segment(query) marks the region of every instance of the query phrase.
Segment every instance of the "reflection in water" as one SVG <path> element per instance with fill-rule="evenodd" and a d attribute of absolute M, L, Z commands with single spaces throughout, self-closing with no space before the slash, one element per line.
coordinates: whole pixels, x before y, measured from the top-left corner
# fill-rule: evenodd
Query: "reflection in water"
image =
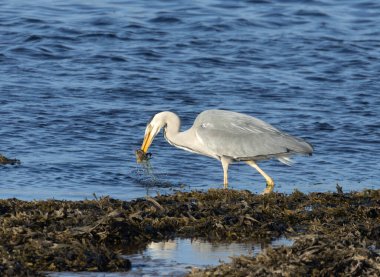
<path fill-rule="evenodd" d="M 136 276 L 153 274 L 157 273 L 174 276 L 182 276 L 191 270 L 191 267 L 203 267 L 217 265 L 222 261 L 229 262 L 231 256 L 248 255 L 256 255 L 269 244 L 248 243 L 210 243 L 202 240 L 180 239 L 176 239 L 163 242 L 153 242 L 141 253 L 127 256 L 131 261 L 133 266 L 131 274 Z M 270 243 L 271 247 L 277 247 L 283 245 L 291 245 L 292 241 L 283 237 Z"/>

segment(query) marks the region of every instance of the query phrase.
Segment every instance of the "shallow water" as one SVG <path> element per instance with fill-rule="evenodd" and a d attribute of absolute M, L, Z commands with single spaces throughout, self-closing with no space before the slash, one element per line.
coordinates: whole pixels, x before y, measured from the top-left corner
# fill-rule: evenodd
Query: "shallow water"
<path fill-rule="evenodd" d="M 178 239 L 161 242 L 153 242 L 148 245 L 146 249 L 138 253 L 124 256 L 132 261 L 132 270 L 126 273 L 70 273 L 53 273 L 49 276 L 54 277 L 77 276 L 84 276 L 88 277 L 103 276 L 111 277 L 122 276 L 183 276 L 190 272 L 192 267 L 201 268 L 208 266 L 215 266 L 222 262 L 230 262 L 232 256 L 238 256 L 243 255 L 254 256 L 261 252 L 268 245 L 255 243 L 211 243 L 201 240 Z M 293 241 L 282 237 L 272 242 L 272 247 L 287 246 L 292 245 Z"/>
<path fill-rule="evenodd" d="M 272 160 L 261 165 L 275 179 L 279 192 L 291 192 L 296 188 L 306 192 L 334 190 L 337 182 L 346 190 L 380 187 L 380 157 L 380 96 L 379 91 L 380 61 L 380 5 L 375 1 L 313 1 L 306 5 L 301 1 L 154 1 L 52 1 L 38 0 L 30 2 L 21 0 L 0 2 L 0 142 L 2 155 L 19 158 L 23 165 L 0 167 L 0 193 L 2 198 L 15 197 L 26 199 L 74 199 L 93 198 L 93 193 L 127 199 L 144 196 L 148 190 L 150 194 L 170 192 L 174 188 L 202 189 L 221 187 L 223 172 L 218 161 L 172 148 L 160 135 L 150 148 L 155 177 L 147 176 L 135 162 L 134 151 L 140 146 L 148 119 L 157 111 L 172 110 L 179 114 L 186 130 L 200 111 L 212 108 L 229 109 L 256 116 L 291 134 L 303 137 L 316 147 L 312 158 L 302 158 L 291 168 Z M 260 192 L 264 187 L 264 179 L 247 165 L 230 167 L 230 183 L 233 188 Z"/>
<path fill-rule="evenodd" d="M 142 253 L 126 256 L 132 261 L 132 270 L 127 274 L 136 276 L 149 275 L 159 272 L 164 275 L 175 276 L 180 276 L 185 274 L 190 271 L 192 267 L 201 268 L 208 266 L 215 266 L 222 262 L 230 262 L 232 256 L 248 255 L 249 256 L 256 255 L 269 245 L 253 243 L 211 243 L 201 240 L 177 239 L 164 242 L 151 243 Z M 281 238 L 272 242 L 272 247 L 276 247 L 284 245 L 288 246 L 292 244 L 291 240 L 285 238 Z"/>

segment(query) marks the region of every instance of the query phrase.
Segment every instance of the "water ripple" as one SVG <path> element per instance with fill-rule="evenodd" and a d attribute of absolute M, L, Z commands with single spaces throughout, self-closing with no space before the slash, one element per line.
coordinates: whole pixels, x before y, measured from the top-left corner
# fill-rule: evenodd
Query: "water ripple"
<path fill-rule="evenodd" d="M 196 115 L 204 109 L 220 108 L 244 112 L 264 119 L 281 129 L 308 139 L 315 147 L 315 155 L 310 159 L 302 158 L 290 169 L 272 161 L 261 164 L 277 180 L 279 191 L 290 192 L 295 188 L 306 190 L 334 190 L 337 181 L 345 188 L 379 187 L 379 134 L 380 102 L 378 84 L 380 53 L 380 5 L 372 0 L 312 1 L 245 0 L 241 1 L 135 1 L 99 1 L 84 3 L 70 0 L 63 3 L 20 0 L 1 3 L 0 22 L 0 117 L 0 153 L 21 159 L 21 166 L 2 168 L 0 187 L 3 197 L 21 196 L 27 198 L 82 198 L 97 194 L 108 194 L 129 199 L 145 195 L 148 190 L 167 192 L 183 183 L 195 189 L 219 187 L 222 181 L 220 162 L 174 149 L 160 135 L 156 138 L 151 150 L 154 154 L 151 162 L 156 180 L 139 171 L 134 159 L 134 150 L 140 147 L 146 122 L 156 112 L 168 109 L 179 113 L 185 129 L 190 127 Z M 232 187 L 260 192 L 263 187 L 263 178 L 246 166 L 232 166 L 230 175 Z"/>

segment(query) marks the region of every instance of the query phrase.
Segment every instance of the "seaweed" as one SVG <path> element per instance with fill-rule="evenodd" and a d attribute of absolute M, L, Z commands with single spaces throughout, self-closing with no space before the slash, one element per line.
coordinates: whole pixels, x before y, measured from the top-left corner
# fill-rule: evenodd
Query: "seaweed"
<path fill-rule="evenodd" d="M 146 153 L 142 150 L 136 150 L 135 153 L 137 163 L 142 163 L 149 160 L 151 158 L 152 154 L 150 153 Z"/>
<path fill-rule="evenodd" d="M 144 248 L 150 242 L 180 237 L 185 238 L 202 238 L 212 242 L 253 241 L 269 242 L 281 236 L 295 238 L 295 245 L 274 249 L 269 248 L 255 257 L 236 257 L 231 264 L 225 264 L 202 271 L 193 270 L 192 276 L 218 275 L 244 276 L 248 274 L 257 276 L 265 274 L 274 275 L 283 270 L 299 275 L 374 275 L 380 271 L 380 262 L 378 253 L 380 237 L 380 190 L 345 193 L 311 193 L 307 195 L 297 191 L 289 195 L 278 193 L 259 195 L 246 191 L 211 189 L 206 192 L 196 191 L 142 198 L 131 201 L 125 201 L 104 197 L 92 200 L 74 201 L 47 200 L 43 201 L 23 201 L 15 199 L 0 200 L 0 276 L 19 276 L 42 275 L 48 271 L 128 271 L 132 264 L 121 256 Z"/>

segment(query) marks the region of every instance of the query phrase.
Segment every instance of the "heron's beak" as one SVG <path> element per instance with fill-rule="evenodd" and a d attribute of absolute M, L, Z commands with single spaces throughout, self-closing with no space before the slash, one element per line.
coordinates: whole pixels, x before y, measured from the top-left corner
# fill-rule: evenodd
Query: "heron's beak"
<path fill-rule="evenodd" d="M 148 127 L 145 134 L 142 146 L 141 145 L 141 150 L 145 153 L 147 153 L 148 149 L 150 146 L 155 136 L 155 132 L 152 132 L 152 128 L 150 126 L 150 128 Z"/>

